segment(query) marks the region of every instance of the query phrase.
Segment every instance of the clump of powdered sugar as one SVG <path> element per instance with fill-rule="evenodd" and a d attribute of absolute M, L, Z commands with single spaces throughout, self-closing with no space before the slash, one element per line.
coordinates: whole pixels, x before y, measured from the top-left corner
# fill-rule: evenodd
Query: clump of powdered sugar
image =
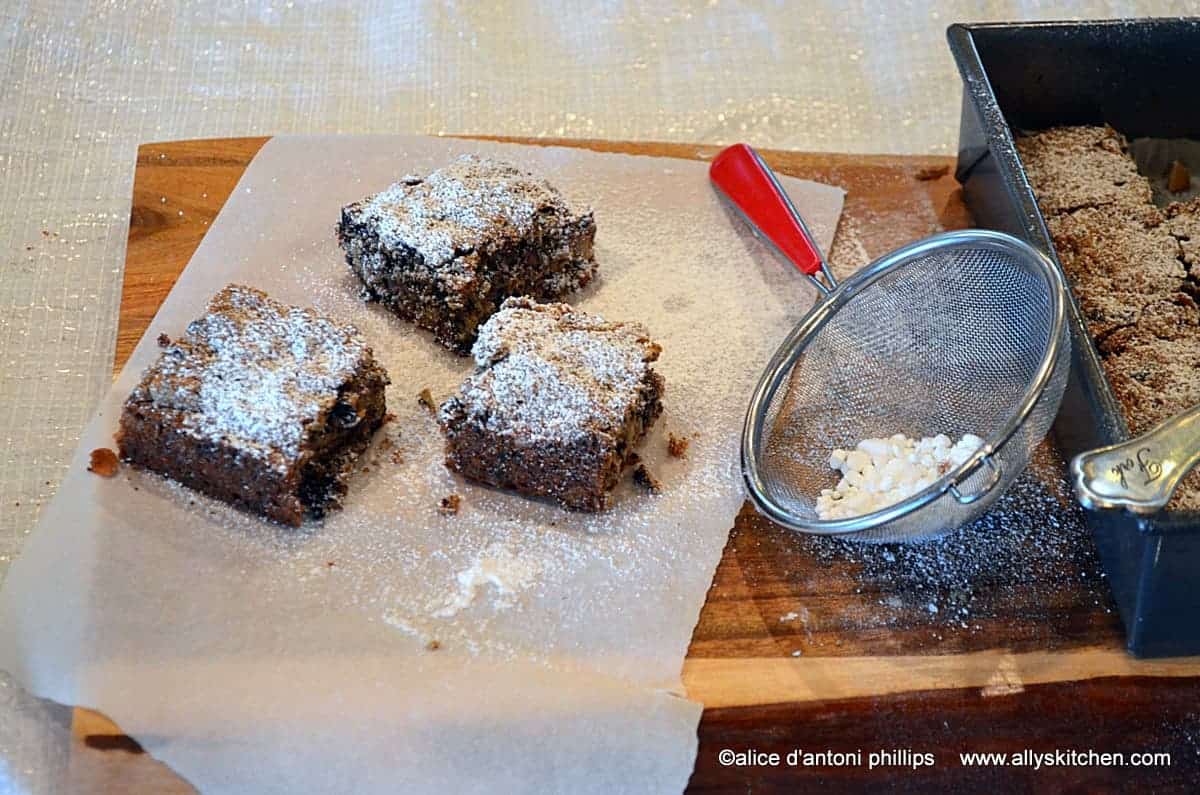
<path fill-rule="evenodd" d="M 204 316 L 190 323 L 185 333 L 161 354 L 128 398 L 131 403 L 149 403 L 158 408 L 179 412 L 181 427 L 197 438 L 216 441 L 226 439 L 251 455 L 267 458 L 274 454 L 293 459 L 298 454 L 309 424 L 317 421 L 337 401 L 338 389 L 371 360 L 370 350 L 353 326 L 336 323 L 311 311 L 274 302 L 261 291 L 232 284 L 213 297 Z"/>
<path fill-rule="evenodd" d="M 493 595 L 491 602 L 494 609 L 506 609 L 512 606 L 516 594 L 531 586 L 540 570 L 540 565 L 532 558 L 519 556 L 503 545 L 492 545 L 473 561 L 471 566 L 457 573 L 458 590 L 448 597 L 444 605 L 432 613 L 437 618 L 451 618 L 473 603 L 477 598 L 481 590 L 489 590 Z"/>
<path fill-rule="evenodd" d="M 974 434 L 966 434 L 956 443 L 944 434 L 915 440 L 900 433 L 887 438 L 871 438 L 860 441 L 853 450 L 834 449 L 830 456 L 829 465 L 843 474 L 834 489 L 822 489 L 816 505 L 818 515 L 821 520 L 860 516 L 900 502 L 930 486 L 949 471 L 963 464 L 985 441 Z"/>
<path fill-rule="evenodd" d="M 580 218 L 590 214 L 590 210 L 571 208 L 559 191 L 545 181 L 508 163 L 472 155 L 465 155 L 424 177 L 408 176 L 383 191 L 347 208 L 347 212 L 354 222 L 366 225 L 378 231 L 380 247 L 385 250 L 413 249 L 432 267 L 451 262 L 462 254 L 504 239 L 525 239 L 539 223 L 539 217 Z"/>
<path fill-rule="evenodd" d="M 526 298 L 508 299 L 482 328 L 473 350 L 477 369 L 466 381 L 452 408 L 462 407 L 467 417 L 481 422 L 492 433 L 517 435 L 528 440 L 568 441 L 596 431 L 618 433 L 631 406 L 636 404 L 648 373 L 648 363 L 657 359 L 659 350 L 642 327 L 635 324 L 608 321 L 561 304 L 538 304 Z M 449 417 L 448 407 L 442 416 Z"/>

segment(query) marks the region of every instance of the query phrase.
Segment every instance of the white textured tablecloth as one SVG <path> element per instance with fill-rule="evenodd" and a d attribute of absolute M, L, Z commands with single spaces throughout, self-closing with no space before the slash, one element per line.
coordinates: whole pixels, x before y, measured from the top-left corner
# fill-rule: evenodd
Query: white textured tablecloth
<path fill-rule="evenodd" d="M 1038 2 L 856 3 L 620 2 L 412 3 L 371 2 L 315 4 L 278 0 L 216 9 L 213 2 L 110 2 L 6 0 L 0 8 L 0 249 L 0 578 L 59 481 L 81 428 L 109 383 L 136 146 L 143 141 L 296 132 L 471 133 L 718 142 L 742 139 L 763 147 L 856 152 L 953 153 L 957 138 L 960 85 L 943 38 L 952 21 L 1197 14 L 1198 2 Z M 55 792 L 77 777 L 84 748 L 73 747 L 75 770 L 68 775 L 69 711 L 30 700 L 0 675 L 0 792 Z"/>

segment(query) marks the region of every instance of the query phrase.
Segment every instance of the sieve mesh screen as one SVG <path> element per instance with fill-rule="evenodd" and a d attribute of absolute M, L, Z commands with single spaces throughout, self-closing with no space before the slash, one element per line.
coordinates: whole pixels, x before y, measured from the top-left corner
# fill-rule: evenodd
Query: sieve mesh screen
<path fill-rule="evenodd" d="M 955 438 L 971 432 L 993 442 L 1019 411 L 1047 356 L 1053 356 L 1052 377 L 1018 430 L 994 455 L 1001 479 L 980 501 L 964 506 L 948 492 L 912 513 L 858 534 L 864 539 L 891 540 L 934 536 L 964 523 L 985 510 L 1027 463 L 1033 447 L 1045 435 L 1060 402 L 1068 368 L 1069 346 L 1061 319 L 1061 284 L 1050 263 L 1016 241 L 991 234 L 961 233 L 945 236 L 942 245 L 923 245 L 872 271 L 876 276 L 862 285 L 853 280 L 830 298 L 835 309 L 823 323 L 799 338 L 790 370 L 757 419 L 762 434 L 756 461 L 763 495 L 807 530 L 823 532 L 814 506 L 821 489 L 834 487 L 839 475 L 827 463 L 832 448 L 850 448 L 862 439 L 902 433 L 915 438 L 943 433 Z M 982 488 L 992 473 L 983 466 L 958 487 L 965 494 Z"/>

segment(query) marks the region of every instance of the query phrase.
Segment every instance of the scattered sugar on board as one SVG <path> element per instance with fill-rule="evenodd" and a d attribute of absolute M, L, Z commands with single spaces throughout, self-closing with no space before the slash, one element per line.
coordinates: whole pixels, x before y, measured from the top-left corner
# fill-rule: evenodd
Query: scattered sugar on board
<path fill-rule="evenodd" d="M 1058 457 L 1043 443 L 1038 449 L 1033 463 L 983 516 L 967 526 L 938 539 L 908 544 L 867 544 L 833 538 L 806 536 L 798 540 L 820 566 L 846 562 L 857 568 L 855 593 L 876 600 L 875 608 L 856 616 L 862 630 L 874 625 L 925 624 L 934 629 L 948 626 L 967 631 L 981 630 L 979 622 L 993 617 L 984 594 L 1008 588 L 1033 622 L 1057 594 L 1081 589 L 1085 607 L 1110 614 L 1112 603 L 1091 536 L 1082 520 L 1082 512 L 1068 492 Z M 1006 608 L 1013 608 L 1013 599 L 1004 598 Z M 1064 578 L 1074 579 L 1066 589 Z"/>
<path fill-rule="evenodd" d="M 854 217 L 847 214 L 842 216 L 835 239 L 829 254 L 830 263 L 837 278 L 845 278 L 870 262 L 871 258 L 863 242 L 859 223 Z"/>

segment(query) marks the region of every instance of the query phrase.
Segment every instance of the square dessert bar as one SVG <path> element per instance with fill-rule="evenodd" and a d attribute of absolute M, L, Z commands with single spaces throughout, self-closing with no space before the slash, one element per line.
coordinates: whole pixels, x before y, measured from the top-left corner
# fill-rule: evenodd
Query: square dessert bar
<path fill-rule="evenodd" d="M 351 466 L 384 420 L 387 375 L 356 330 L 305 309 L 280 304 L 256 289 L 230 284 L 210 301 L 205 315 L 190 324 L 183 336 L 168 345 L 124 403 L 117 440 L 121 457 L 223 501 L 289 525 L 299 525 L 306 514 L 318 517 L 339 504 Z"/>
<path fill-rule="evenodd" d="M 649 367 L 661 350 L 640 326 L 607 321 L 560 303 L 540 304 L 528 298 L 509 298 L 480 331 L 473 350 L 476 366 L 457 394 L 442 405 L 438 416 L 446 439 L 446 466 L 473 480 L 535 496 L 550 497 L 571 508 L 592 512 L 604 509 L 636 445 L 662 411 L 663 378 Z"/>
<path fill-rule="evenodd" d="M 552 185 L 510 164 L 467 155 L 424 177 L 406 177 L 385 190 L 344 208 L 336 231 L 350 268 L 364 284 L 366 298 L 382 302 L 401 317 L 433 332 L 438 342 L 462 354 L 468 353 L 479 329 L 507 297 L 526 295 L 542 301 L 555 300 L 587 284 L 594 276 L 593 246 L 595 227 L 591 209 L 573 207 Z"/>
<path fill-rule="evenodd" d="M 1151 209 L 1152 191 L 1149 180 L 1138 173 L 1136 165 L 1128 153 L 1128 142 L 1120 133 L 1108 126 L 1055 127 L 1016 138 L 1015 143 L 1030 183 L 1036 190 L 1040 209 L 1048 216 L 1088 208 L 1117 208 L 1131 216 L 1141 216 Z"/>

